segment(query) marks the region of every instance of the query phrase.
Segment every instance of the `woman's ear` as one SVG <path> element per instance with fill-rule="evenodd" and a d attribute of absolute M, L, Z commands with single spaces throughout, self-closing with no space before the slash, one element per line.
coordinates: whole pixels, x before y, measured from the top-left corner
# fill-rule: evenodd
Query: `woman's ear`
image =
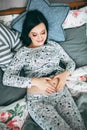
<path fill-rule="evenodd" d="M 30 38 L 30 33 L 28 33 L 28 37 Z"/>

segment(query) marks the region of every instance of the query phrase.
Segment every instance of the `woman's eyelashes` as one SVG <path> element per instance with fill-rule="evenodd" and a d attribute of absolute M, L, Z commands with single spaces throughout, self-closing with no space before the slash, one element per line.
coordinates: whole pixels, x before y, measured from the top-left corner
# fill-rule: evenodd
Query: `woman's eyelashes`
<path fill-rule="evenodd" d="M 34 37 L 38 36 L 38 34 L 32 34 L 33 38 Z M 45 35 L 45 31 L 43 33 L 42 31 L 40 35 Z"/>

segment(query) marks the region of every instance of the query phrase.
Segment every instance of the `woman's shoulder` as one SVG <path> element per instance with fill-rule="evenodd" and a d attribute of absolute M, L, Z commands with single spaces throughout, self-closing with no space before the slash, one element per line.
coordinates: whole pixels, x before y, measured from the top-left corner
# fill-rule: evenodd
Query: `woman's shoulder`
<path fill-rule="evenodd" d="M 16 52 L 15 56 L 17 57 L 21 57 L 24 56 L 29 52 L 27 48 L 28 47 L 23 46 Z"/>
<path fill-rule="evenodd" d="M 47 43 L 48 44 L 51 46 L 55 46 L 53 47 L 57 46 L 60 46 L 58 42 L 52 40 L 48 40 Z"/>
<path fill-rule="evenodd" d="M 24 46 L 22 46 L 19 50 L 18 52 L 21 53 L 26 53 L 30 51 L 28 47 Z"/>

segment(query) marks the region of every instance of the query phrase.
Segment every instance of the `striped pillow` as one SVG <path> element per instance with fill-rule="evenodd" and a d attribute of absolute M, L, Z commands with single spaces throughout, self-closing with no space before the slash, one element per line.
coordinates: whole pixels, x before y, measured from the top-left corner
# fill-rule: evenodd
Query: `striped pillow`
<path fill-rule="evenodd" d="M 20 36 L 19 32 L 12 30 L 8 27 L 4 25 L 1 23 L 0 24 L 0 66 L 4 71 L 9 64 L 10 63 L 13 56 L 16 51 L 18 51 L 18 50 L 22 45 L 20 41 Z"/>

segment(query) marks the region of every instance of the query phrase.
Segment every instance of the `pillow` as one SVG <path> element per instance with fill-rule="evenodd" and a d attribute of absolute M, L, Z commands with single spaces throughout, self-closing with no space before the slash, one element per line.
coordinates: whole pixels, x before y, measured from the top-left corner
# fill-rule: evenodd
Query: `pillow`
<path fill-rule="evenodd" d="M 5 25 L 10 27 L 12 20 L 18 16 L 18 14 L 14 14 L 10 15 L 6 15 L 2 16 L 4 15 L 0 16 L 0 22 L 4 24 Z"/>
<path fill-rule="evenodd" d="M 86 25 L 86 37 L 87 35 L 87 23 Z"/>
<path fill-rule="evenodd" d="M 80 26 L 86 23 L 87 23 L 87 6 L 84 7 L 79 9 L 74 10 L 70 10 L 62 26 L 63 26 L 64 29 L 67 28 L 79 27 Z"/>
<path fill-rule="evenodd" d="M 20 36 L 19 32 L 12 30 L 8 27 L 4 25 L 1 23 L 0 24 L 0 68 L 1 66 L 4 71 L 6 67 L 7 67 L 11 60 L 16 50 L 17 51 L 22 45 L 20 41 Z"/>
<path fill-rule="evenodd" d="M 76 63 L 76 66 L 79 67 L 86 65 L 87 65 L 87 42 L 86 27 L 87 25 L 85 24 L 79 27 L 66 29 L 65 28 L 66 37 L 66 41 L 60 43 L 60 44 L 65 50 L 72 58 Z"/>
<path fill-rule="evenodd" d="M 72 96 L 74 96 L 78 97 L 80 94 L 87 93 L 87 66 L 82 66 L 84 67 L 80 67 L 75 70 L 72 74 L 72 75 L 69 76 L 66 83 L 68 88 L 69 88 L 71 93 L 72 93 Z"/>
<path fill-rule="evenodd" d="M 29 115 L 28 112 L 26 102 L 24 98 L 20 100 L 16 102 L 15 102 L 10 105 L 3 107 L 5 106 L 0 107 L 0 130 L 21 130 L 24 123 L 26 119 L 27 115 Z"/>
<path fill-rule="evenodd" d="M 52 40 L 59 41 L 63 41 L 65 40 L 64 31 L 62 27 L 62 24 L 66 17 L 69 10 L 69 6 L 65 4 L 59 3 L 61 4 L 57 3 L 49 3 L 49 1 L 47 0 L 28 0 L 28 3 L 26 8 L 26 12 L 25 12 L 23 13 L 14 20 L 13 20 L 12 24 L 12 28 L 13 28 L 19 31 L 20 33 L 22 30 L 22 26 L 24 19 L 26 15 L 26 13 L 28 10 L 38 9 L 39 10 L 42 12 L 43 12 L 43 13 L 47 19 L 49 23 L 49 33 L 48 38 Z"/>

